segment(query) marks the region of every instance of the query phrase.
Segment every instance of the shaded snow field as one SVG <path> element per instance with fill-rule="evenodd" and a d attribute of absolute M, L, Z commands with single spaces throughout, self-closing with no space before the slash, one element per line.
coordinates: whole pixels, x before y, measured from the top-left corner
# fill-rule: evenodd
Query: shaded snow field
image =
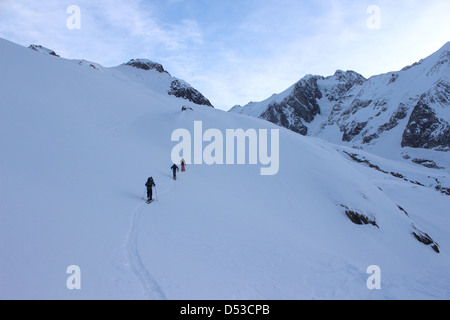
<path fill-rule="evenodd" d="M 0 104 L 0 299 L 347 299 L 450 299 L 450 232 L 450 197 L 435 190 L 430 177 L 438 177 L 442 185 L 449 186 L 448 169 L 430 169 L 398 159 L 387 159 L 296 134 L 261 120 L 199 106 L 169 95 L 157 85 L 142 84 L 128 72 L 71 61 L 24 48 L 0 39 Z M 194 121 L 202 121 L 204 129 L 280 129 L 280 169 L 276 176 L 260 176 L 260 166 L 242 165 L 189 166 L 177 181 L 171 180 L 171 133 L 178 128 L 193 129 Z M 381 268 L 381 290 L 368 290 L 366 269 L 374 264 Z M 66 268 L 77 264 L 81 270 L 81 290 L 68 290 Z M 148 176 L 155 177 L 157 201 L 147 206 L 142 199 Z M 376 164 L 385 171 L 398 172 L 423 186 L 384 173 L 352 159 L 344 151 Z M 346 208 L 373 219 L 377 225 L 355 225 L 346 214 Z M 439 254 L 411 234 L 418 229 L 427 234 L 439 245 Z M 156 83 L 161 75 L 150 69 L 146 75 Z M 193 112 L 181 112 L 181 105 L 192 107 Z"/>

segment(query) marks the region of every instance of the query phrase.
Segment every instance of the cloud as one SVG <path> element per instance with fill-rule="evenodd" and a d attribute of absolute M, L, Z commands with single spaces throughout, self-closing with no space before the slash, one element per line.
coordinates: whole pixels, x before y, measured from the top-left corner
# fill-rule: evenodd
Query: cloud
<path fill-rule="evenodd" d="M 157 18 L 158 8 L 150 2 L 137 0 L 99 0 L 95 1 L 79 0 L 74 2 L 80 7 L 82 22 L 81 29 L 76 31 L 66 29 L 67 14 L 65 9 L 75 1 L 65 1 L 48 0 L 44 1 L 7 0 L 1 3 L 1 13 L 2 23 L 0 27 L 0 35 L 10 40 L 26 45 L 37 42 L 41 44 L 50 46 L 66 53 L 71 57 L 91 50 L 90 57 L 105 60 L 111 50 L 115 50 L 117 58 L 112 58 L 100 62 L 107 64 L 125 62 L 117 59 L 122 59 L 123 55 L 130 52 L 138 52 L 154 54 L 158 56 L 169 56 L 188 49 L 190 45 L 202 44 L 202 34 L 195 21 L 186 19 L 175 23 L 165 23 Z"/>

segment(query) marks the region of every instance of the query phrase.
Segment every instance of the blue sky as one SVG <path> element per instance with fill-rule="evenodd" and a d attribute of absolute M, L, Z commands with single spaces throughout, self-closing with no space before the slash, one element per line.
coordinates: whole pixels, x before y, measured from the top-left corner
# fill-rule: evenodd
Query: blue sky
<path fill-rule="evenodd" d="M 0 0 L 0 37 L 24 45 L 39 44 L 52 49 L 65 58 L 83 58 L 110 67 L 126 62 L 133 58 L 147 58 L 163 64 L 172 75 L 185 80 L 198 89 L 217 107 L 226 110 L 235 105 L 261 100 L 284 90 L 307 74 L 332 75 L 337 69 L 357 71 L 367 77 L 399 69 L 431 54 L 450 40 L 450 0 L 370 0 L 275 0 L 40 0 Z M 66 22 L 70 15 L 66 10 L 71 4 L 80 7 L 81 29 L 68 29 Z M 367 9 L 373 5 L 381 15 L 374 16 L 374 12 Z M 373 29 L 373 21 L 378 22 L 379 28 Z"/>

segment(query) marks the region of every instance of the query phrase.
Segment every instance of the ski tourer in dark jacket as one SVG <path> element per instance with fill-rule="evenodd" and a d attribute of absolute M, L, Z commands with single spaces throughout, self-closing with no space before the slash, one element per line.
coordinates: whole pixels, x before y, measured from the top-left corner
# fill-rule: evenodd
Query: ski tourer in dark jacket
<path fill-rule="evenodd" d="M 173 172 L 173 178 L 175 181 L 177 177 L 176 176 L 176 172 L 180 171 L 179 170 L 179 167 L 175 164 L 173 164 L 173 166 L 171 168 Z"/>
<path fill-rule="evenodd" d="M 149 201 L 153 201 L 152 194 L 152 190 L 153 186 L 156 187 L 156 184 L 154 182 L 153 177 L 150 177 L 145 185 L 147 188 L 147 196 Z"/>

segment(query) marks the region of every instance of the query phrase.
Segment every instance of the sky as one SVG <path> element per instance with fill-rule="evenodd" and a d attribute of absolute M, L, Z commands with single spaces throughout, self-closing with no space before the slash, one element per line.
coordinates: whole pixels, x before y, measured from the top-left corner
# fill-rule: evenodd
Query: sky
<path fill-rule="evenodd" d="M 336 70 L 353 70 L 367 77 L 400 69 L 432 54 L 450 40 L 449 0 L 279 0 L 39 0 L 0 0 L 0 37 L 24 46 L 39 44 L 51 49 L 64 58 L 89 60 L 107 67 L 117 66 L 134 58 L 146 58 L 162 64 L 172 76 L 185 80 L 205 95 L 216 108 L 227 110 L 237 104 L 244 105 L 251 101 L 260 101 L 283 91 L 308 74 L 333 75 Z"/>

